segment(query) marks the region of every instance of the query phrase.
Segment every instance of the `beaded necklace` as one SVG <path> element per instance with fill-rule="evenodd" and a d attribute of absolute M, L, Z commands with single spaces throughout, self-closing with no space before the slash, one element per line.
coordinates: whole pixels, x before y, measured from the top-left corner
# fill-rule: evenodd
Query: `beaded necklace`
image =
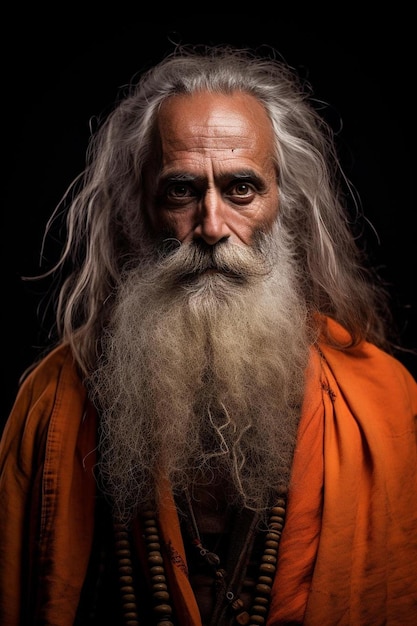
<path fill-rule="evenodd" d="M 242 563 L 238 563 L 232 581 L 226 581 L 224 569 L 219 568 L 216 573 L 221 591 L 214 618 L 216 626 L 236 624 L 242 626 L 262 626 L 266 623 L 269 607 L 273 581 L 275 576 L 279 544 L 285 518 L 286 499 L 280 496 L 270 511 L 258 573 L 251 607 L 249 611 L 244 609 L 242 601 L 235 592 L 237 572 L 242 570 L 245 555 L 242 550 L 240 556 Z M 143 524 L 148 567 L 151 579 L 151 592 L 156 626 L 175 626 L 173 604 L 169 591 L 161 548 L 157 517 L 153 509 L 150 507 L 141 513 Z M 131 548 L 128 529 L 121 523 L 114 519 L 115 543 L 124 621 L 126 626 L 139 626 L 140 622 L 134 583 Z M 202 555 L 207 557 L 215 566 L 219 565 L 217 555 L 205 549 L 201 542 L 197 528 L 196 537 L 196 545 Z M 257 520 L 256 515 L 248 516 L 247 525 L 248 536 L 253 533 Z M 249 545 L 245 535 L 242 545 Z"/>

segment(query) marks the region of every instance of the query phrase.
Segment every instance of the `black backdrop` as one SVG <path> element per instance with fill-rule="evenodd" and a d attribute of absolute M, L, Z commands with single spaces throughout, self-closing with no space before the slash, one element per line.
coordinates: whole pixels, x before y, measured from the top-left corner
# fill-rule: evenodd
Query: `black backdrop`
<path fill-rule="evenodd" d="M 206 13 L 190 19 L 142 20 L 130 11 L 110 9 L 107 14 L 70 10 L 61 5 L 59 15 L 44 11 L 37 5 L 30 16 L 23 6 L 20 14 L 3 20 L 3 50 L 3 160 L 6 168 L 2 234 L 3 274 L 3 367 L 1 403 L 1 421 L 6 418 L 16 393 L 18 377 L 36 354 L 44 341 L 48 329 L 38 319 L 39 287 L 20 280 L 20 276 L 38 272 L 40 246 L 46 221 L 70 182 L 83 168 L 90 121 L 105 112 L 111 106 L 119 91 L 134 75 L 173 48 L 172 41 L 186 43 L 234 43 L 257 47 L 272 46 L 313 85 L 315 97 L 327 103 L 325 114 L 338 132 L 338 144 L 345 171 L 359 194 L 364 212 L 370 223 L 366 234 L 369 253 L 389 286 L 394 314 L 401 333 L 403 346 L 417 349 L 415 154 L 414 144 L 415 84 L 414 47 L 411 16 L 400 12 L 374 15 L 365 22 L 361 13 L 345 13 L 340 7 L 338 16 L 305 13 L 294 8 L 290 16 L 254 18 L 241 10 L 235 16 L 219 17 Z M 400 359 L 417 375 L 417 357 L 405 352 Z"/>

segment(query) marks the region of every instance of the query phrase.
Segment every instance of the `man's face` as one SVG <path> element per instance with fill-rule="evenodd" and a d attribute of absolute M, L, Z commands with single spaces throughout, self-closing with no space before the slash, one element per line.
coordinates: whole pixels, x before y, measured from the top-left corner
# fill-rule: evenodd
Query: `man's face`
<path fill-rule="evenodd" d="M 250 95 L 236 92 L 232 95 L 215 94 L 204 92 L 199 94 L 175 96 L 167 100 L 161 107 L 157 127 L 160 144 L 160 167 L 149 182 L 150 198 L 149 216 L 154 236 L 168 235 L 176 238 L 181 242 L 204 240 L 209 246 L 228 239 L 230 243 L 250 246 L 256 232 L 269 230 L 276 217 L 278 209 L 278 190 L 272 126 L 264 109 L 258 101 Z"/>

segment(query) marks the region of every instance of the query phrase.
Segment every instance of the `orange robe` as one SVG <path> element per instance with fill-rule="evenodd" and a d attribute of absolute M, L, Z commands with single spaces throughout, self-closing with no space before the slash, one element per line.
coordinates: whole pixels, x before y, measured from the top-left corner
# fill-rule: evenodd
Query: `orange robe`
<path fill-rule="evenodd" d="M 367 342 L 343 352 L 321 344 L 320 350 L 312 349 L 302 414 L 298 431 L 287 510 L 267 626 L 302 624 L 309 626 L 414 626 L 417 622 L 417 450 L 416 441 L 417 383 L 399 362 Z M 30 375 L 20 390 L 2 437 L 0 454 L 0 624 L 6 626 L 72 626 L 92 546 L 96 486 L 92 471 L 95 461 L 97 418 L 78 376 L 68 347 L 62 346 L 54 350 Z M 184 568 L 185 553 L 172 495 L 168 491 L 160 516 L 162 542 L 171 549 L 164 555 L 171 594 L 181 626 L 201 626 L 197 605 Z M 329 330 L 339 339 L 346 338 L 345 330 L 329 319 Z"/>

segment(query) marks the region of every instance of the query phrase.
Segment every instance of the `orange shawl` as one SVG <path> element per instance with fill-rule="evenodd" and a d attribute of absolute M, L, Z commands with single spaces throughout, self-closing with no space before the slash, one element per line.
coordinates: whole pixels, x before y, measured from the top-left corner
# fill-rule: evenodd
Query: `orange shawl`
<path fill-rule="evenodd" d="M 417 383 L 396 359 L 365 342 L 344 352 L 322 345 L 320 351 L 312 350 L 304 402 L 295 453 L 285 527 L 282 537 L 267 626 L 278 626 L 290 623 L 308 626 L 415 626 L 417 613 L 417 452 L 416 441 Z M 72 626 L 88 562 L 93 537 L 95 484 L 92 472 L 95 460 L 96 418 L 67 347 L 58 347 L 36 368 L 22 386 L 2 436 L 0 451 L 0 623 L 9 626 L 43 625 Z M 184 549 L 174 504 L 168 489 L 160 517 L 162 542 L 170 548 L 165 556 L 170 589 L 181 626 L 201 626 L 196 602 L 186 575 Z M 342 341 L 346 333 L 334 321 L 327 321 L 333 335 Z"/>

